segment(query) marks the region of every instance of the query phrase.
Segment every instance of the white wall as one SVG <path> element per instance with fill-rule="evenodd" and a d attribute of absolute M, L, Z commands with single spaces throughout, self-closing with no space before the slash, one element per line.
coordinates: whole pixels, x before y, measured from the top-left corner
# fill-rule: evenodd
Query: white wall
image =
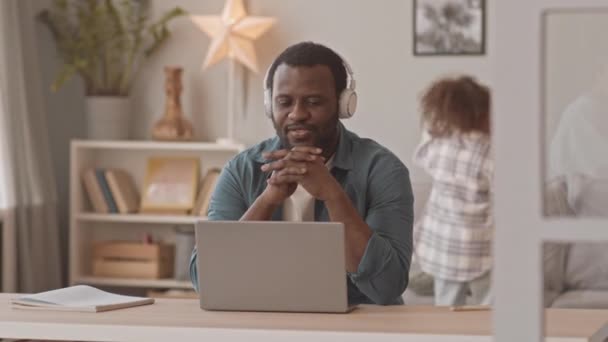
<path fill-rule="evenodd" d="M 249 75 L 246 82 L 246 115 L 237 117 L 236 135 L 243 142 L 250 145 L 273 134 L 272 125 L 263 114 L 262 95 L 262 82 L 263 72 L 277 54 L 291 44 L 305 40 L 311 40 L 325 44 L 342 54 L 350 63 L 356 76 L 359 98 L 359 108 L 354 118 L 344 123 L 360 135 L 372 138 L 394 151 L 411 170 L 413 182 L 427 182 L 426 176 L 409 161 L 419 138 L 419 115 L 417 101 L 419 94 L 430 81 L 445 73 L 458 72 L 476 75 L 481 81 L 490 83 L 493 42 L 488 38 L 488 55 L 480 57 L 414 57 L 412 53 L 412 0 L 385 0 L 379 1 L 357 0 L 248 0 L 249 14 L 277 17 L 277 25 L 257 41 L 256 48 L 262 72 L 258 75 Z M 171 64 L 184 66 L 184 91 L 182 98 L 185 113 L 194 119 L 197 139 L 213 140 L 225 133 L 226 87 L 227 63 L 223 62 L 202 73 L 201 68 L 210 40 L 187 19 L 179 19 L 172 23 L 172 37 L 160 52 L 147 61 L 142 69 L 133 92 L 138 115 L 133 132 L 136 138 L 148 138 L 154 121 L 162 114 L 164 106 L 163 79 L 162 66 Z M 215 15 L 221 12 L 225 0 L 155 0 L 154 4 L 157 14 L 175 6 L 180 6 L 192 14 Z M 490 29 L 494 22 L 491 16 L 486 20 Z"/>
<path fill-rule="evenodd" d="M 261 72 L 258 76 L 245 72 L 244 92 L 246 112 L 236 118 L 236 135 L 243 142 L 250 145 L 274 134 L 271 124 L 263 114 L 262 95 L 262 84 L 263 71 L 284 48 L 299 41 L 311 40 L 326 44 L 344 56 L 354 69 L 359 97 L 359 107 L 355 117 L 345 122 L 348 128 L 363 136 L 372 138 L 394 151 L 410 169 L 415 192 L 417 212 L 424 203 L 429 178 L 411 163 L 411 156 L 419 138 L 418 95 L 434 78 L 446 73 L 467 73 L 477 76 L 481 81 L 491 84 L 491 69 L 494 41 L 490 38 L 495 20 L 492 11 L 488 7 L 486 56 L 444 57 L 414 57 L 412 53 L 412 0 L 244 0 L 251 14 L 277 17 L 277 25 L 258 40 L 256 46 Z M 182 101 L 184 112 L 194 121 L 196 140 L 213 140 L 224 135 L 225 127 L 227 63 L 223 62 L 202 73 L 201 66 L 211 40 L 185 17 L 171 22 L 172 36 L 161 50 L 143 63 L 131 94 L 134 102 L 135 115 L 132 125 L 133 139 L 148 139 L 153 125 L 164 110 L 163 65 L 179 65 L 184 68 Z M 48 92 L 47 101 L 49 109 L 51 146 L 59 190 L 62 226 L 66 226 L 69 150 L 69 139 L 83 136 L 83 90 L 80 80 L 73 79 L 57 93 Z M 180 6 L 193 15 L 218 15 L 223 8 L 224 0 L 154 0 L 153 5 L 156 16 L 175 6 Z M 51 83 L 59 64 L 50 35 L 45 28 L 38 24 L 42 66 L 45 82 Z M 39 1 L 28 0 L 40 9 L 47 5 L 49 0 Z"/>
<path fill-rule="evenodd" d="M 278 53 L 291 44 L 305 40 L 311 40 L 326 44 L 343 55 L 354 69 L 360 101 L 356 117 L 344 123 L 361 136 L 373 138 L 395 152 L 410 169 L 415 193 L 417 213 L 425 202 L 428 178 L 409 161 L 419 138 L 419 117 L 417 101 L 420 93 L 433 79 L 445 73 L 458 72 L 471 74 L 490 84 L 494 42 L 491 38 L 496 17 L 488 7 L 486 57 L 414 57 L 412 53 L 412 0 L 245 0 L 250 14 L 278 17 L 278 24 L 259 40 L 256 45 L 260 69 L 264 70 Z M 210 40 L 185 17 L 172 22 L 171 27 L 173 35 L 161 51 L 143 64 L 132 92 L 136 114 L 132 124 L 133 139 L 148 139 L 152 125 L 162 113 L 164 108 L 163 75 L 162 67 L 166 65 L 179 65 L 184 68 L 182 101 L 186 115 L 194 120 L 197 140 L 213 140 L 225 133 L 226 87 L 227 64 L 223 62 L 203 73 L 201 68 Z M 46 100 L 49 112 L 51 149 L 58 186 L 60 205 L 60 222 L 63 234 L 67 234 L 69 140 L 84 136 L 84 106 L 82 82 L 75 77 L 56 93 L 48 91 Z M 263 114 L 262 97 L 262 75 L 245 74 L 246 114 L 237 118 L 236 136 L 249 146 L 273 134 L 272 126 Z M 215 15 L 221 12 L 225 0 L 154 0 L 153 6 L 157 15 L 174 6 L 180 6 L 192 14 Z M 49 33 L 38 22 L 37 27 L 44 82 L 50 85 L 60 64 Z M 50 0 L 26 0 L 31 2 L 33 8 L 41 9 L 49 5 Z"/>

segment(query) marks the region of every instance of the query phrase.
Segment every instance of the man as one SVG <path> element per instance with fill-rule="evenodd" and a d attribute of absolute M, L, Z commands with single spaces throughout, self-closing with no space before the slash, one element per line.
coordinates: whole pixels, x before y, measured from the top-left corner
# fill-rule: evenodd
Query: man
<path fill-rule="evenodd" d="M 354 95 L 354 81 L 346 63 L 336 53 L 324 46 L 308 42 L 289 47 L 273 63 L 269 69 L 265 82 L 266 109 L 278 136 L 262 142 L 238 155 L 225 166 L 212 197 L 208 215 L 210 220 L 307 220 L 341 222 L 345 224 L 345 247 L 349 303 L 403 304 L 401 296 L 407 285 L 412 249 L 413 199 L 408 170 L 399 159 L 388 150 L 371 140 L 361 138 L 346 129 L 339 120 L 339 112 L 344 117 L 350 116 L 353 103 L 342 97 Z M 196 249 L 190 263 L 191 277 L 197 289 Z M 347 70 L 350 75 L 351 87 L 347 88 Z"/>

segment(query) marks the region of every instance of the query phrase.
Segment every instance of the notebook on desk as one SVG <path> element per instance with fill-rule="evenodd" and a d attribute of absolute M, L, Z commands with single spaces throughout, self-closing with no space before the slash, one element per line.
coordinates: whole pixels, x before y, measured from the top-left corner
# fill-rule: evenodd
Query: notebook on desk
<path fill-rule="evenodd" d="M 247 222 L 225 221 L 202 221 L 196 224 L 196 244 L 198 251 L 198 272 L 199 294 L 201 308 L 209 310 L 259 311 L 306 312 L 326 312 L 345 313 L 353 308 L 348 306 L 344 243 L 344 228 L 342 223 L 294 222 Z"/>
<path fill-rule="evenodd" d="M 93 287 L 85 285 L 77 285 L 69 287 L 39 293 L 20 296 L 11 300 L 11 306 L 16 309 L 43 310 L 67 311 L 90 312 L 100 312 L 155 303 L 153 298 L 120 295 L 103 291 Z"/>

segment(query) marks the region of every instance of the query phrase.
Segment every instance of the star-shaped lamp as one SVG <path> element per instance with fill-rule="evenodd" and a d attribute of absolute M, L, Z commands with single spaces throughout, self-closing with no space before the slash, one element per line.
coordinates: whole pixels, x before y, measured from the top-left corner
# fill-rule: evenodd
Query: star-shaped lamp
<path fill-rule="evenodd" d="M 257 60 L 253 42 L 271 28 L 275 22 L 274 18 L 269 17 L 247 16 L 242 0 L 227 0 L 222 12 L 221 16 L 192 16 L 192 21 L 203 31 L 213 39 L 210 46 L 203 65 L 203 70 L 215 64 L 228 57 L 239 62 L 244 65 L 249 69 L 257 73 L 258 69 Z"/>
<path fill-rule="evenodd" d="M 203 71 L 227 57 L 230 59 L 228 74 L 227 113 L 227 138 L 220 138 L 217 142 L 228 144 L 235 144 L 234 135 L 235 98 L 236 62 L 241 63 L 254 72 L 258 72 L 257 59 L 253 42 L 271 28 L 275 22 L 274 18 L 267 17 L 247 16 L 242 0 L 227 0 L 223 10 L 221 16 L 191 16 L 192 21 L 212 39 L 209 49 L 203 64 Z"/>

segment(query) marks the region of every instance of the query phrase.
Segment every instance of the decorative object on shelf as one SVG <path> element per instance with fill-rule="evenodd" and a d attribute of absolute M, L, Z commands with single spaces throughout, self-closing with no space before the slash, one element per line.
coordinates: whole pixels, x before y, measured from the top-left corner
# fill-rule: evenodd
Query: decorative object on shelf
<path fill-rule="evenodd" d="M 485 0 L 413 0 L 414 28 L 413 47 L 414 55 L 485 55 Z"/>
<path fill-rule="evenodd" d="M 111 277 L 130 278 L 153 279 L 167 278 L 173 276 L 174 257 L 174 246 L 161 243 L 150 243 L 130 241 L 104 241 L 93 243 L 93 275 L 101 277 Z"/>
<path fill-rule="evenodd" d="M 90 139 L 99 140 L 126 140 L 129 136 L 131 115 L 132 109 L 131 102 L 129 97 L 115 96 L 87 96 L 85 102 L 85 119 L 86 137 Z"/>
<path fill-rule="evenodd" d="M 193 22 L 212 39 L 209 49 L 203 64 L 203 70 L 215 64 L 228 57 L 229 61 L 228 72 L 227 121 L 227 137 L 218 139 L 218 143 L 236 144 L 234 137 L 235 95 L 237 61 L 253 72 L 258 73 L 257 59 L 253 42 L 273 26 L 276 20 L 270 17 L 247 16 L 242 0 L 227 0 L 222 12 L 221 16 L 191 16 Z"/>
<path fill-rule="evenodd" d="M 192 139 L 193 135 L 193 131 L 192 124 L 183 115 L 180 97 L 182 90 L 182 85 L 181 78 L 183 68 L 167 66 L 164 68 L 165 76 L 165 84 L 166 102 L 164 116 L 156 122 L 153 128 L 152 135 L 153 139 L 171 141 L 187 141 Z"/>
<path fill-rule="evenodd" d="M 165 13 L 156 21 L 150 22 L 150 0 L 99 1 L 65 0 L 54 2 L 52 7 L 41 12 L 38 17 L 47 27 L 52 35 L 63 64 L 51 87 L 54 92 L 75 74 L 79 74 L 84 81 L 86 97 L 86 125 L 87 137 L 93 139 L 127 139 L 129 134 L 129 125 L 131 113 L 131 106 L 128 96 L 135 74 L 142 61 L 142 57 L 148 57 L 158 50 L 170 35 L 167 25 L 173 19 L 187 13 L 178 6 Z"/>
<path fill-rule="evenodd" d="M 142 194 L 141 212 L 148 213 L 186 215 L 193 209 L 198 185 L 199 171 L 199 159 L 195 157 L 159 157 L 148 159 L 146 172 Z"/>

